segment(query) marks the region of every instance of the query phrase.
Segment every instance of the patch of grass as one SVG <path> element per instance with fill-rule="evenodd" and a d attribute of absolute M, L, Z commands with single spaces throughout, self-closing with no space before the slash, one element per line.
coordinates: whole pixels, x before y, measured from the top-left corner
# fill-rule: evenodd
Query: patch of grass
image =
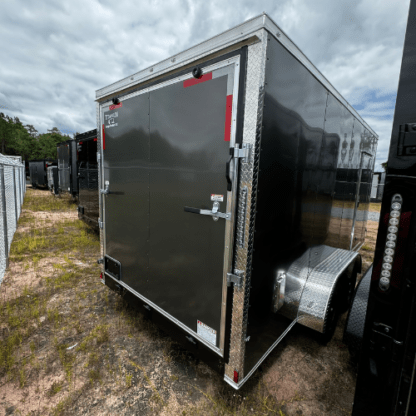
<path fill-rule="evenodd" d="M 134 376 L 130 373 L 128 373 L 127 375 L 126 373 L 125 380 L 127 388 L 130 388 L 132 385 L 132 378 Z"/>
<path fill-rule="evenodd" d="M 55 336 L 54 340 L 54 344 L 56 349 L 57 350 L 60 362 L 65 372 L 68 382 L 70 382 L 72 377 L 72 370 L 75 359 L 75 356 L 67 350 L 68 346 L 67 344 L 59 344 L 57 339 Z"/>
<path fill-rule="evenodd" d="M 77 351 L 87 352 L 93 345 L 94 341 L 98 344 L 104 343 L 104 342 L 108 341 L 109 338 L 108 325 L 105 325 L 101 324 L 97 326 L 96 326 L 87 337 L 86 336 L 77 348 Z"/>
<path fill-rule="evenodd" d="M 51 397 L 55 395 L 61 391 L 63 386 L 63 382 L 55 381 L 50 388 L 48 392 L 48 396 Z"/>
<path fill-rule="evenodd" d="M 166 405 L 166 404 L 160 395 L 159 392 L 147 374 L 147 373 L 144 368 L 137 364 L 131 360 L 129 360 L 130 364 L 137 369 L 141 371 L 148 384 L 152 389 L 154 393 L 152 397 L 155 402 L 164 406 Z"/>
<path fill-rule="evenodd" d="M 370 203 L 369 206 L 369 211 L 372 212 L 380 212 L 381 208 L 381 203 Z"/>
<path fill-rule="evenodd" d="M 90 369 L 88 373 L 88 378 L 90 382 L 90 383 L 92 386 L 95 382 L 100 380 L 101 379 L 99 370 L 97 369 Z"/>
<path fill-rule="evenodd" d="M 24 207 L 26 209 L 34 212 L 43 211 L 61 211 L 76 210 L 76 203 L 70 196 L 65 194 L 58 198 L 51 198 L 51 195 L 45 192 L 45 195 L 40 196 L 31 192 L 27 192 L 25 196 Z"/>

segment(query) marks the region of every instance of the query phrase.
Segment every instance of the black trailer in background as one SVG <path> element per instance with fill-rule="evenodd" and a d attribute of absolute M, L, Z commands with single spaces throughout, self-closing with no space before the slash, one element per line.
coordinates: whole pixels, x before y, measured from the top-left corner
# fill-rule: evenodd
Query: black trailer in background
<path fill-rule="evenodd" d="M 76 136 L 78 164 L 78 185 L 79 189 L 78 200 L 78 212 L 79 218 L 92 225 L 98 228 L 99 206 L 98 175 L 97 152 L 97 129 L 83 133 Z"/>
<path fill-rule="evenodd" d="M 57 144 L 58 171 L 59 179 L 59 192 L 62 193 L 66 192 L 71 194 L 74 199 L 78 196 L 78 186 L 77 157 L 76 140 L 69 140 L 64 142 Z"/>
<path fill-rule="evenodd" d="M 47 159 L 43 159 L 33 160 L 29 161 L 29 166 L 30 182 L 33 188 L 40 187 L 48 187 L 47 168 L 50 166 L 57 165 L 57 160 L 49 158 Z"/>
<path fill-rule="evenodd" d="M 383 197 L 369 296 L 353 411 L 352 416 L 416 416 L 416 382 L 415 378 L 416 358 L 416 199 L 416 8 L 416 0 L 411 0 L 392 132 L 384 193 Z"/>

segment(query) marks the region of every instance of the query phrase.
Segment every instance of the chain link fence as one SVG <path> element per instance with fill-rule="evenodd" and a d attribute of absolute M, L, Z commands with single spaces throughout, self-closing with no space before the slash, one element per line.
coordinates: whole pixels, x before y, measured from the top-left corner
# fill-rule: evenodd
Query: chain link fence
<path fill-rule="evenodd" d="M 5 271 L 8 266 L 8 259 L 10 248 L 17 225 L 21 210 L 26 189 L 25 166 L 20 156 L 5 156 L 0 153 L 0 285 L 3 279 Z"/>

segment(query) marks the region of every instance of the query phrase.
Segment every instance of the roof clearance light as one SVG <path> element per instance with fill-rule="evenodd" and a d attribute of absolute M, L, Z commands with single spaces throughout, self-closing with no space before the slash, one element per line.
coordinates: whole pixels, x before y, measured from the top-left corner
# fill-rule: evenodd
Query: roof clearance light
<path fill-rule="evenodd" d="M 395 251 L 393 250 L 396 245 L 397 236 L 400 219 L 402 203 L 402 198 L 400 194 L 395 194 L 392 199 L 388 231 L 386 245 L 384 252 L 382 267 L 381 277 L 379 281 L 379 286 L 380 290 L 384 292 L 388 290 L 390 286 L 391 278 L 391 273 L 394 256 Z"/>

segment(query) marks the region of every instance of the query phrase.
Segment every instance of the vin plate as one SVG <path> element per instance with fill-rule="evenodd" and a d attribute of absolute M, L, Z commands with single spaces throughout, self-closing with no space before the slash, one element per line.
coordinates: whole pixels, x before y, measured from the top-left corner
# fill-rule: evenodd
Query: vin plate
<path fill-rule="evenodd" d="M 216 343 L 217 331 L 216 331 L 205 324 L 198 320 L 197 321 L 197 334 L 199 335 L 205 340 L 216 346 Z"/>

